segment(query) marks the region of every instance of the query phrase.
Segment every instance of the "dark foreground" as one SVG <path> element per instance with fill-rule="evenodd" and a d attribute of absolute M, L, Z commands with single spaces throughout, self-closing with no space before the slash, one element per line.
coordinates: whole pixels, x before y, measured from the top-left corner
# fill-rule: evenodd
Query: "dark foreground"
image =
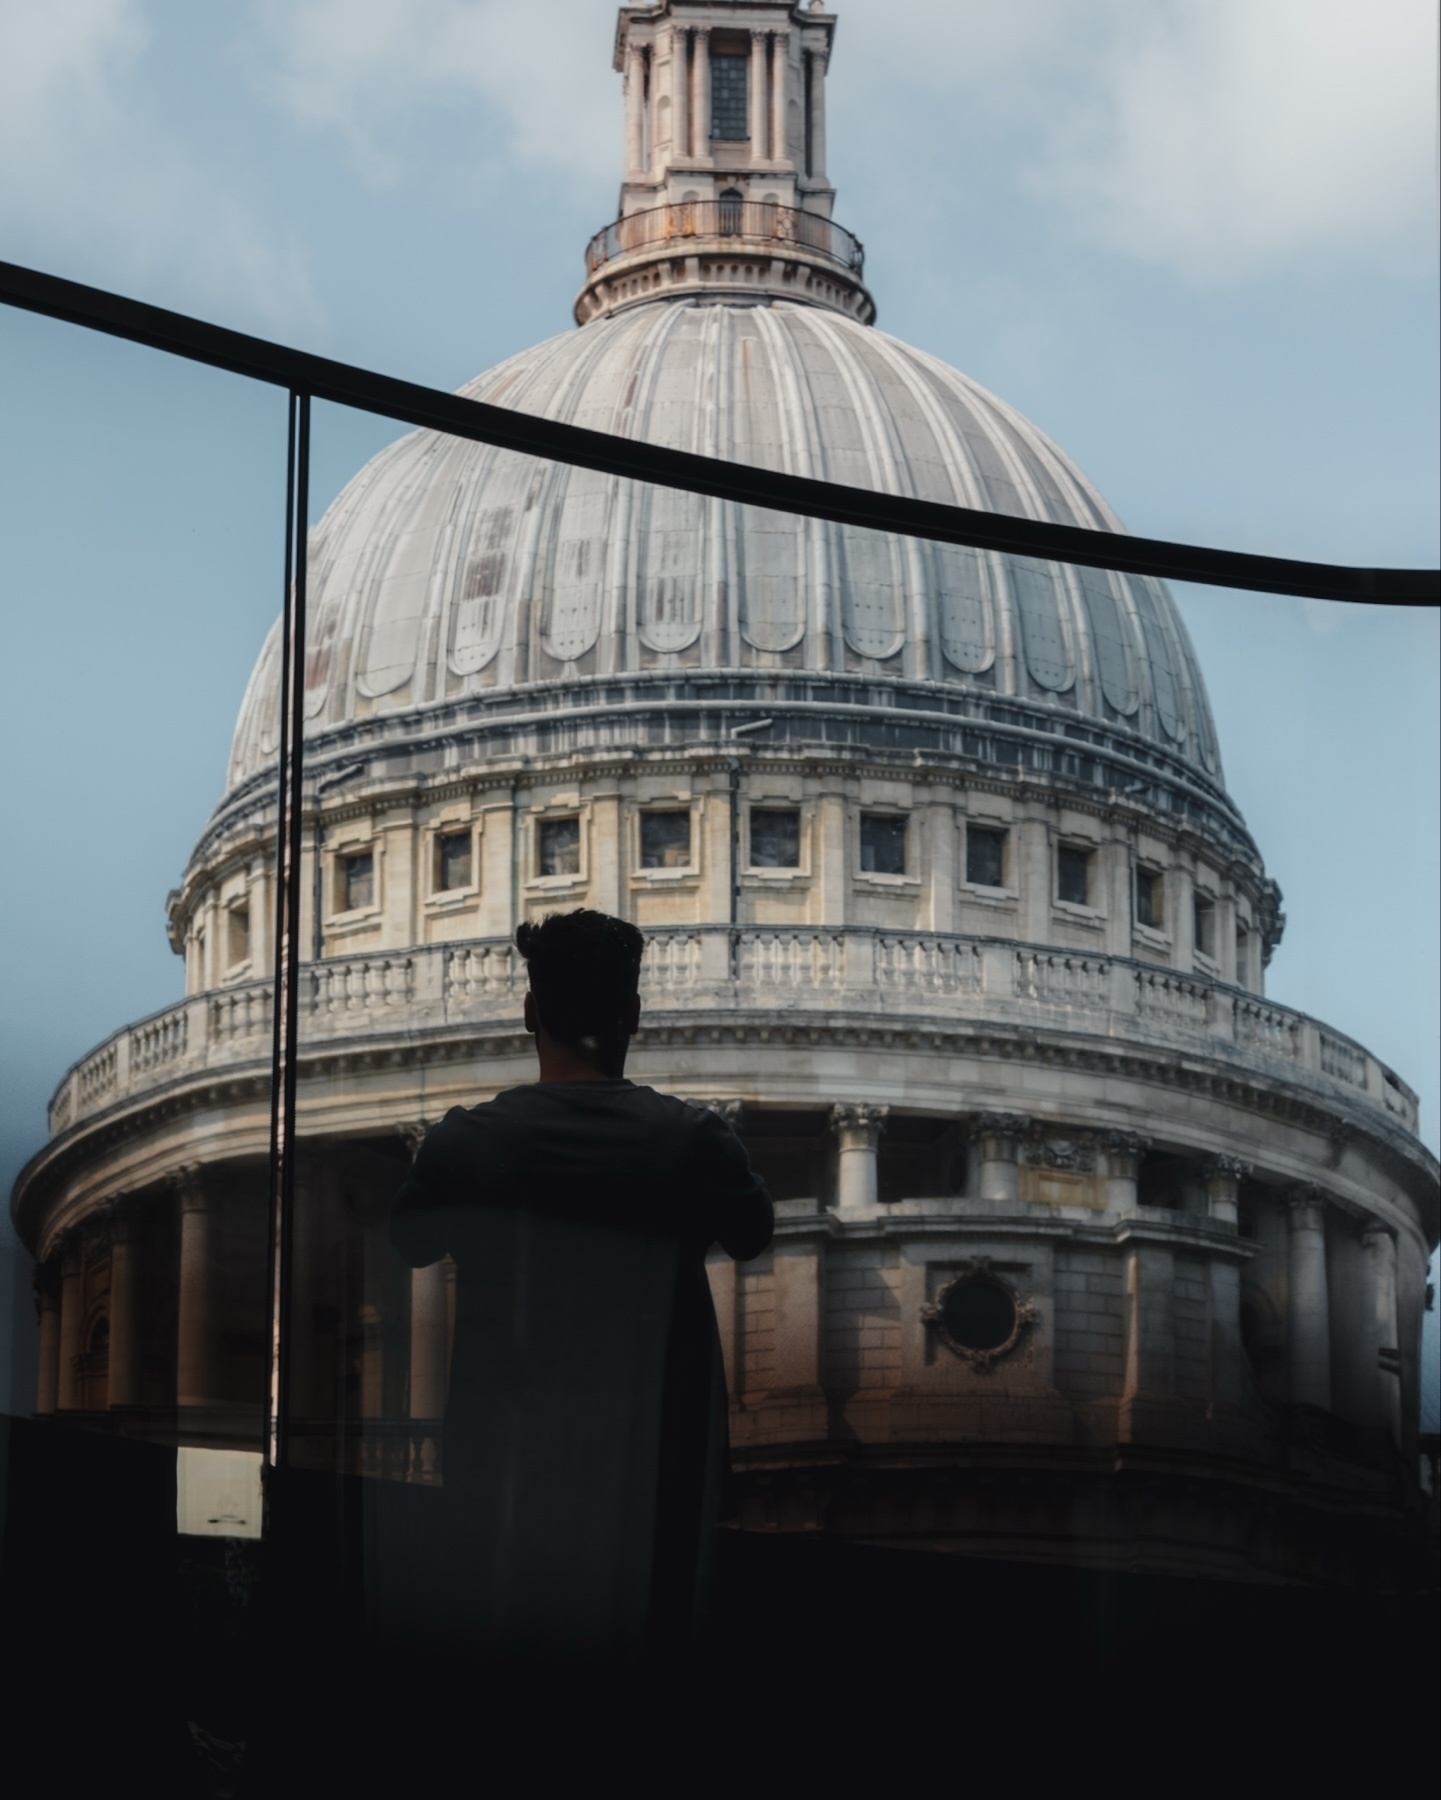
<path fill-rule="evenodd" d="M 494 1781 L 511 1790 L 544 1792 L 561 1780 L 672 1791 L 708 1786 L 840 1785 L 962 1785 L 982 1774 L 1025 1785 L 1024 1769 L 1102 1767 L 1163 1754 L 1166 1786 L 1204 1768 L 1333 1772 L 1356 1756 L 1431 1792 L 1436 1780 L 1437 1596 L 1251 1586 L 1038 1567 L 722 1530 L 718 1535 L 711 1622 L 702 1642 L 635 1663 L 499 1665 L 377 1621 L 364 1522 L 373 1487 L 298 1475 L 277 1489 L 267 1543 L 175 1537 L 174 1457 L 155 1447 L 19 1420 L 0 1421 L 0 1600 L 5 1630 L 6 1775 L 15 1793 L 65 1795 L 100 1781 L 160 1796 L 471 1790 Z"/>

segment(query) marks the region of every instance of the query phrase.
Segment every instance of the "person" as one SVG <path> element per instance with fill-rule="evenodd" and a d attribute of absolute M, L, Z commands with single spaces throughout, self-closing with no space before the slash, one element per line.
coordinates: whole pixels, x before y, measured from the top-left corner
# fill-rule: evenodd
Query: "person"
<path fill-rule="evenodd" d="M 742 1262 L 765 1250 L 773 1232 L 773 1206 L 737 1135 L 718 1113 L 625 1079 L 625 1058 L 638 1025 L 643 935 L 627 921 L 584 909 L 519 925 L 514 941 L 529 970 L 523 1017 L 538 1054 L 538 1079 L 469 1109 L 455 1107 L 427 1133 L 391 1211 L 390 1241 L 412 1267 L 456 1259 L 456 1313 L 443 1453 L 443 1487 L 462 1510 L 462 1532 L 478 1569 L 475 1605 L 498 1649 L 657 1649 L 687 1640 L 704 1609 L 710 1543 L 727 1456 L 725 1380 L 705 1257 L 714 1243 Z"/>

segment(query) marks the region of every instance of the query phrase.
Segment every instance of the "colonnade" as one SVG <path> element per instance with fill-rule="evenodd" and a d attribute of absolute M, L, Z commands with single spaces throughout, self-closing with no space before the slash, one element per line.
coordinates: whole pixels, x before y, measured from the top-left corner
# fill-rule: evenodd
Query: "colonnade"
<path fill-rule="evenodd" d="M 181 1418 L 218 1404 L 225 1386 L 220 1329 L 224 1268 L 217 1250 L 216 1189 L 203 1168 L 192 1164 L 146 1195 L 117 1198 L 59 1240 L 35 1276 L 40 1358 L 37 1413 L 87 1413 L 84 1370 L 98 1303 L 109 1322 L 106 1404 L 112 1414 L 142 1405 L 139 1206 L 173 1206 L 176 1267 L 175 1405 Z M 1309 1183 L 1269 1189 L 1284 1204 L 1286 1397 L 1291 1404 L 1331 1411 L 1334 1369 L 1342 1365 L 1346 1410 L 1402 1439 L 1397 1237 L 1380 1220 L 1353 1221 L 1320 1186 Z M 1128 1131 L 1087 1132 L 1077 1126 L 1073 1137 L 1088 1140 L 1106 1217 L 1117 1224 L 1127 1321 L 1122 1405 L 1142 1419 L 1147 1406 L 1169 1404 L 1176 1392 L 1175 1248 L 1163 1217 L 1138 1204 L 1140 1167 L 1152 1145 L 1145 1135 Z M 433 1480 L 440 1457 L 435 1424 L 443 1417 L 455 1302 L 453 1265 L 446 1262 L 410 1272 L 405 1318 L 391 1320 L 370 1292 L 356 1314 L 361 1347 L 360 1419 L 387 1414 L 384 1357 L 398 1352 L 406 1357 L 405 1415 L 424 1430 L 411 1448 L 411 1474 Z M 1190 1159 L 1216 1252 L 1205 1256 L 1212 1401 L 1225 1409 L 1243 1406 L 1248 1387 L 1241 1330 L 1243 1254 L 1225 1252 L 1226 1240 L 1238 1236 L 1240 1188 L 1253 1169 L 1234 1155 L 1218 1154 Z M 820 1396 L 821 1284 L 816 1246 L 778 1240 L 771 1266 L 786 1390 Z M 835 1189 L 829 1209 L 842 1229 L 878 1222 L 888 1211 L 880 1199 L 879 1156 L 891 1108 L 883 1104 L 843 1102 L 827 1115 L 835 1151 Z M 1027 1215 L 1033 1210 L 1021 1203 L 1021 1171 L 1040 1128 L 1027 1114 L 986 1112 L 965 1121 L 974 1151 L 968 1206 Z M 311 1321 L 294 1328 L 294 1392 L 323 1407 Z M 1346 1230 L 1354 1237 L 1347 1319 L 1360 1322 L 1336 1344 L 1334 1245 Z M 296 1233 L 294 1290 L 311 1292 L 322 1248 L 312 1228 Z M 302 1192 L 315 1192 L 323 1157 L 317 1149 L 302 1172 Z M 720 1303 L 734 1288 L 734 1269 L 713 1269 Z M 99 1303 L 85 1283 L 98 1264 L 109 1264 Z M 731 1101 L 712 1104 L 736 1122 L 741 1108 Z M 1063 1128 L 1048 1122 L 1043 1129 L 1052 1140 Z"/>
<path fill-rule="evenodd" d="M 625 59 L 625 163 L 627 181 L 640 182 L 657 175 L 660 101 L 669 101 L 669 160 L 708 160 L 712 154 L 712 33 L 719 28 L 733 39 L 735 32 L 708 24 L 672 25 L 666 35 L 648 44 L 629 42 Z M 787 143 L 791 73 L 790 32 L 785 29 L 752 28 L 749 32 L 748 133 L 752 164 L 782 163 L 794 158 L 810 178 L 824 179 L 826 158 L 825 87 L 826 55 L 819 45 L 802 49 L 804 147 Z"/>

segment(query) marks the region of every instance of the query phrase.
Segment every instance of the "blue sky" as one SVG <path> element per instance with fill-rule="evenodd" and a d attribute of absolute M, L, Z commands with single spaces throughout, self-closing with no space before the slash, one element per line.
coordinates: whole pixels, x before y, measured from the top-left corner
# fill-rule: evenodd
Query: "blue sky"
<path fill-rule="evenodd" d="M 864 240 L 882 327 L 955 363 L 1030 415 L 1079 462 L 1134 531 L 1341 562 L 1438 563 L 1436 10 L 1414 0 L 840 0 L 829 131 L 838 218 Z M 170 0 L 50 0 L 0 9 L 0 255 L 447 388 L 569 323 L 585 239 L 614 213 L 621 135 L 611 0 L 241 0 L 222 9 Z M 178 995 L 181 969 L 164 944 L 162 903 L 221 788 L 231 726 L 251 663 L 278 602 L 281 398 L 30 318 L 0 316 L 0 810 L 0 1182 L 38 1143 L 45 1099 L 69 1061 L 110 1030 Z M 1183 589 L 1179 594 L 1208 678 L 1231 787 L 1285 893 L 1289 924 L 1270 991 L 1364 1040 L 1420 1091 L 1426 1141 L 1438 1146 L 1438 617 Z M 317 512 L 391 428 L 321 409 L 314 476 Z"/>

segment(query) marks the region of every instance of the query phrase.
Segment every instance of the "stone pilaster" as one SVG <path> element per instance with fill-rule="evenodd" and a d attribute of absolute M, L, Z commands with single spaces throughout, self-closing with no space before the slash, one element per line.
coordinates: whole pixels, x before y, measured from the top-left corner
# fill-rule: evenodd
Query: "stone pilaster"
<path fill-rule="evenodd" d="M 811 78 L 810 83 L 810 165 L 808 173 L 814 179 L 825 180 L 827 167 L 825 82 L 827 70 L 827 57 L 817 50 L 810 53 Z"/>
<path fill-rule="evenodd" d="M 772 44 L 770 106 L 770 136 L 769 157 L 774 163 L 788 159 L 787 129 L 787 103 L 789 34 L 783 30 L 772 35 Z"/>
<path fill-rule="evenodd" d="M 84 1266 L 83 1245 L 79 1233 L 72 1231 L 62 1240 L 58 1367 L 56 1406 L 58 1411 L 74 1411 L 80 1407 L 81 1364 L 83 1353 L 83 1286 Z"/>
<path fill-rule="evenodd" d="M 1141 1134 L 1123 1130 L 1109 1130 L 1101 1134 L 1101 1146 L 1106 1156 L 1106 1190 L 1108 1211 L 1119 1215 L 1134 1214 L 1138 1203 L 1138 1175 L 1141 1162 L 1151 1147 L 1151 1139 Z"/>
<path fill-rule="evenodd" d="M 1360 1234 L 1365 1261 L 1366 1287 L 1363 1297 L 1363 1352 L 1369 1367 L 1369 1384 L 1374 1397 L 1374 1416 L 1386 1427 L 1393 1441 L 1400 1445 L 1402 1419 L 1397 1281 L 1397 1246 L 1394 1234 L 1380 1223 L 1373 1223 Z"/>
<path fill-rule="evenodd" d="M 687 29 L 677 26 L 671 30 L 671 76 L 673 131 L 673 160 L 687 159 L 692 153 L 690 130 L 691 120 L 689 58 L 690 33 Z"/>
<path fill-rule="evenodd" d="M 767 131 L 768 103 L 767 65 L 768 34 L 764 29 L 753 29 L 750 34 L 750 67 L 748 93 L 750 152 L 752 165 L 768 159 Z"/>
<path fill-rule="evenodd" d="M 211 1198 L 200 1167 L 193 1164 L 172 1177 L 180 1218 L 180 1251 L 176 1389 L 178 1406 L 210 1405 L 218 1399 L 216 1256 Z"/>
<path fill-rule="evenodd" d="M 1015 1203 L 1018 1196 L 1017 1171 L 1020 1141 L 1031 1131 L 1032 1121 L 1024 1115 L 1005 1113 L 983 1113 L 973 1121 L 972 1134 L 977 1147 L 978 1163 L 978 1197 L 981 1201 Z"/>
<path fill-rule="evenodd" d="M 136 1406 L 140 1401 L 139 1283 L 138 1252 L 132 1203 L 123 1198 L 113 1201 L 109 1211 L 110 1271 L 108 1400 L 111 1409 Z"/>
<path fill-rule="evenodd" d="M 831 1124 L 839 1142 L 839 1157 L 836 1210 L 840 1216 L 861 1217 L 872 1215 L 878 1203 L 878 1146 L 889 1110 L 887 1105 L 840 1103 L 832 1107 Z"/>
<path fill-rule="evenodd" d="M 448 1380 L 446 1281 L 445 1261 L 412 1270 L 410 1284 L 410 1356 L 408 1412 L 412 1421 L 431 1424 L 444 1418 Z M 411 1479 L 433 1483 L 439 1472 L 439 1441 L 437 1432 L 418 1433 L 411 1446 Z"/>
<path fill-rule="evenodd" d="M 625 163 L 627 180 L 640 180 L 644 174 L 644 106 L 645 68 L 643 51 L 637 46 L 632 46 L 627 50 L 625 73 Z"/>
<path fill-rule="evenodd" d="M 60 1293 L 61 1277 L 57 1259 L 52 1258 L 44 1264 L 37 1263 L 32 1272 L 32 1283 L 38 1318 L 38 1360 L 36 1410 L 37 1416 L 51 1416 L 58 1409 L 61 1301 Z"/>
<path fill-rule="evenodd" d="M 1127 1331 L 1125 1376 L 1121 1417 L 1121 1437 L 1127 1440 L 1142 1440 L 1158 1425 L 1157 1411 L 1173 1406 L 1175 1389 L 1174 1352 L 1174 1253 L 1166 1246 L 1134 1242 L 1127 1247 L 1125 1265 Z"/>
<path fill-rule="evenodd" d="M 783 1240 L 775 1245 L 773 1264 L 776 1347 L 775 1381 L 766 1400 L 765 1436 L 797 1440 L 826 1436 L 826 1405 L 821 1383 L 821 1338 L 824 1318 L 822 1246 L 818 1240 Z"/>
<path fill-rule="evenodd" d="M 1324 1195 L 1318 1187 L 1306 1183 L 1291 1190 L 1288 1207 L 1289 1224 L 1287 1332 L 1290 1400 L 1294 1403 L 1329 1409 L 1331 1402 L 1330 1350 L 1330 1320 Z"/>
<path fill-rule="evenodd" d="M 1216 1154 L 1203 1159 L 1201 1172 L 1207 1196 L 1209 1216 L 1217 1223 L 1235 1229 L 1238 1224 L 1238 1197 L 1240 1183 L 1252 1173 L 1251 1165 L 1239 1158 L 1225 1154 Z"/>
<path fill-rule="evenodd" d="M 709 159 L 712 154 L 710 139 L 712 124 L 711 93 L 710 26 L 702 25 L 696 28 L 694 66 L 694 134 L 695 154 L 697 158 Z"/>

